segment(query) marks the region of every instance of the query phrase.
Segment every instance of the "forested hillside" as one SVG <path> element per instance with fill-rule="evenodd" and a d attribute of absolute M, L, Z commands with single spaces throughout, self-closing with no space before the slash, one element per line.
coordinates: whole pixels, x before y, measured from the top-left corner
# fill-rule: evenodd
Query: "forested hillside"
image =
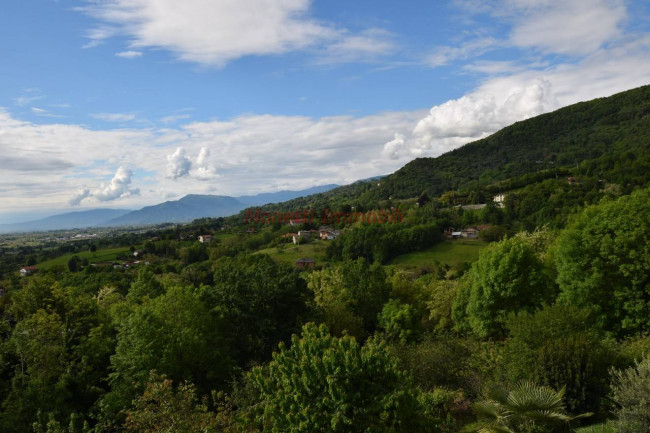
<path fill-rule="evenodd" d="M 61 243 L 29 237 L 6 239 L 0 260 L 0 431 L 9 433 L 146 432 L 270 432 L 395 433 L 510 432 L 525 433 L 650 432 L 650 245 L 649 86 L 609 98 L 576 105 L 514 125 L 488 138 L 437 158 L 415 160 L 395 174 L 224 218 L 202 218 L 189 224 L 113 233 Z"/>
<path fill-rule="evenodd" d="M 469 144 L 436 158 L 418 158 L 391 175 L 383 179 L 380 186 L 368 192 L 367 197 L 375 199 L 417 197 L 423 192 L 438 196 L 445 191 L 476 187 L 487 187 L 496 182 L 547 169 L 552 171 L 561 167 L 571 167 L 584 161 L 596 159 L 606 155 L 615 155 L 634 150 L 647 154 L 650 140 L 650 85 L 605 98 L 580 103 L 512 125 L 484 139 Z"/>

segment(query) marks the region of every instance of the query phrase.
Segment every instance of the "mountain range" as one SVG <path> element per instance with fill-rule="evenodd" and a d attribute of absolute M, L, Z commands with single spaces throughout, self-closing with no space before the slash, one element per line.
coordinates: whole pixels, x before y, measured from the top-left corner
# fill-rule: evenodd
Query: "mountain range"
<path fill-rule="evenodd" d="M 232 215 L 248 207 L 259 206 L 270 203 L 279 202 L 328 191 L 339 185 L 329 184 L 296 191 L 281 191 L 273 193 L 263 193 L 255 195 L 235 197 L 215 195 L 188 195 L 178 200 L 170 201 L 136 210 L 116 209 L 97 209 L 59 214 L 38 220 L 8 224 L 0 224 L 0 233 L 28 232 L 96 227 L 136 226 L 153 224 L 166 223 L 188 222 L 198 218 L 207 217 L 216 217 Z"/>

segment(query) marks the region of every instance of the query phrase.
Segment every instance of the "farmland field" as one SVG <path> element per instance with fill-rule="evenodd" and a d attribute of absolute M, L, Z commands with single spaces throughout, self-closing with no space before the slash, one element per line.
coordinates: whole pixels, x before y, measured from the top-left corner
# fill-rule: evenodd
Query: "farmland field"
<path fill-rule="evenodd" d="M 388 264 L 402 268 L 427 266 L 437 262 L 441 264 L 445 264 L 454 267 L 466 262 L 472 262 L 476 260 L 481 249 L 488 245 L 487 242 L 475 240 L 446 240 L 425 250 L 404 254 L 396 257 Z"/>
<path fill-rule="evenodd" d="M 61 256 L 54 259 L 43 262 L 36 265 L 38 269 L 46 270 L 59 265 L 66 266 L 69 260 L 75 255 L 82 260 L 87 259 L 89 263 L 94 263 L 108 261 L 114 261 L 117 256 L 124 254 L 128 255 L 132 257 L 129 247 L 121 247 L 117 248 L 98 250 L 95 252 L 85 251 Z"/>

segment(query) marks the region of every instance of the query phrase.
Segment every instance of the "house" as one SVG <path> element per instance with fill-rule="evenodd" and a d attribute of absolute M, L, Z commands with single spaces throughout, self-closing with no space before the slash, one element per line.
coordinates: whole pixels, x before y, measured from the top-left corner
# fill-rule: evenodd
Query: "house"
<path fill-rule="evenodd" d="M 144 252 L 143 250 L 136 250 L 133 252 L 133 256 L 136 257 L 140 256 L 145 253 Z"/>
<path fill-rule="evenodd" d="M 460 233 L 460 236 L 463 238 L 473 239 L 477 239 L 478 237 L 479 230 L 478 230 L 474 228 L 465 228 L 467 229 L 463 229 Z"/>
<path fill-rule="evenodd" d="M 281 237 L 282 239 L 288 242 L 289 241 L 293 242 L 293 238 L 298 235 L 295 233 L 291 232 L 281 235 Z"/>
<path fill-rule="evenodd" d="M 20 275 L 24 277 L 24 276 L 31 275 L 38 272 L 38 270 L 36 266 L 26 266 L 20 269 Z"/>
<path fill-rule="evenodd" d="M 211 241 L 211 235 L 200 235 L 198 238 L 199 242 L 204 243 L 210 243 Z"/>
<path fill-rule="evenodd" d="M 295 261 L 296 268 L 297 267 L 303 269 L 313 269 L 315 265 L 315 260 L 312 258 L 302 258 Z"/>
<path fill-rule="evenodd" d="M 322 240 L 331 240 L 335 239 L 339 236 L 340 232 L 340 231 L 337 230 L 325 229 L 324 230 L 320 230 L 319 235 Z"/>
<path fill-rule="evenodd" d="M 451 238 L 453 239 L 457 239 L 461 237 L 462 236 L 462 232 L 460 231 L 452 231 L 451 234 Z"/>

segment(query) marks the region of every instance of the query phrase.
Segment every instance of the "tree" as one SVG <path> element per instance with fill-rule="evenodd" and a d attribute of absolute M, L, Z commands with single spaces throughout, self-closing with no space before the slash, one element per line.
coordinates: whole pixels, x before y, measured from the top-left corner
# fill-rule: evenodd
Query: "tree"
<path fill-rule="evenodd" d="M 566 387 L 565 403 L 573 411 L 595 411 L 599 409 L 608 387 L 607 379 L 603 374 L 613 362 L 615 355 L 609 343 L 602 338 L 590 311 L 571 306 L 556 305 L 547 306 L 533 314 L 524 312 L 510 316 L 507 325 L 510 336 L 504 346 L 504 354 L 506 370 L 511 380 L 527 380 L 554 388 Z"/>
<path fill-rule="evenodd" d="M 474 404 L 473 408 L 479 420 L 470 431 L 475 431 L 481 433 L 536 433 L 567 431 L 570 422 L 576 419 L 591 416 L 587 413 L 572 417 L 566 414 L 563 403 L 564 389 L 556 391 L 550 388 L 536 385 L 530 382 L 519 382 L 510 389 L 495 387 L 488 393 L 487 398 Z"/>
<path fill-rule="evenodd" d="M 378 315 L 389 298 L 391 288 L 386 279 L 386 275 L 382 266 L 377 263 L 370 265 L 363 258 L 355 261 L 348 261 L 338 266 L 311 273 L 308 277 L 308 287 L 314 292 L 316 303 L 323 309 L 326 323 L 331 326 L 336 334 L 340 334 L 344 330 L 352 332 L 360 338 L 375 331 L 377 325 Z"/>
<path fill-rule="evenodd" d="M 142 433 L 148 432 L 199 433 L 217 432 L 215 415 L 209 412 L 206 405 L 198 401 L 195 387 L 190 383 L 181 383 L 175 389 L 171 380 L 163 378 L 152 372 L 143 394 L 134 399 L 134 407 L 128 411 L 125 426 L 127 432 Z"/>
<path fill-rule="evenodd" d="M 80 269 L 81 265 L 81 260 L 78 256 L 74 255 L 68 260 L 67 265 L 70 272 L 76 272 Z"/>
<path fill-rule="evenodd" d="M 222 385 L 229 376 L 231 365 L 229 348 L 224 340 L 224 332 L 225 326 L 222 321 L 210 314 L 194 288 L 173 286 L 164 295 L 151 299 L 146 299 L 142 305 L 135 305 L 132 312 L 120 324 L 115 353 L 111 358 L 113 372 L 110 377 L 111 392 L 103 398 L 104 411 L 110 417 L 115 417 L 128 406 L 137 393 L 141 392 L 148 379 L 151 370 L 155 370 L 175 381 L 191 381 L 200 385 L 199 391 L 205 393 Z"/>
<path fill-rule="evenodd" d="M 436 431 L 434 421 L 424 419 L 425 408 L 421 406 L 418 391 L 412 386 L 410 377 L 398 369 L 396 360 L 391 356 L 386 346 L 374 340 L 362 347 L 351 337 L 333 338 L 323 324 L 319 327 L 309 324 L 303 327 L 302 337 L 293 336 L 290 349 L 282 345 L 267 367 L 255 367 L 248 376 L 259 393 L 259 414 L 264 431 L 275 433 L 290 431 L 297 433 L 304 432 L 362 432 L 367 433 Z"/>
<path fill-rule="evenodd" d="M 225 326 L 224 335 L 230 339 L 230 346 L 233 351 L 232 355 L 239 365 L 244 365 L 252 361 L 264 362 L 270 359 L 271 353 L 280 341 L 288 342 L 292 334 L 298 331 L 308 315 L 313 301 L 313 295 L 307 288 L 307 284 L 295 267 L 285 263 L 277 264 L 267 255 L 252 255 L 239 259 L 223 258 L 216 263 L 213 280 L 215 285 L 211 287 L 204 286 L 200 289 L 201 297 L 214 316 L 218 318 Z"/>
<path fill-rule="evenodd" d="M 650 431 L 650 400 L 648 397 L 650 394 L 650 353 L 642 360 L 625 370 L 612 370 L 613 381 L 612 386 L 612 398 L 617 405 L 616 414 L 619 418 L 616 422 L 617 431 L 621 433 L 633 433 Z"/>
<path fill-rule="evenodd" d="M 411 342 L 417 338 L 420 332 L 420 324 L 421 318 L 416 308 L 407 303 L 400 302 L 399 300 L 393 299 L 385 304 L 378 317 L 379 321 L 379 327 L 383 329 L 389 339 L 399 341 L 403 343 Z"/>
<path fill-rule="evenodd" d="M 454 318 L 459 328 L 468 327 L 481 338 L 505 335 L 505 320 L 509 312 L 522 311 L 533 311 L 544 302 L 552 301 L 554 297 L 553 289 L 549 282 L 549 277 L 543 264 L 527 241 L 519 237 L 514 237 L 490 245 L 481 251 L 479 257 L 470 270 L 469 283 L 460 289 L 454 305 Z"/>
<path fill-rule="evenodd" d="M 594 308 L 599 314 L 600 320 L 604 327 L 621 335 L 631 334 L 650 330 L 650 254 L 650 199 L 650 189 L 643 189 L 613 201 L 608 201 L 585 209 L 559 238 L 556 256 L 557 279 L 561 292 L 559 299 L 564 303 Z"/>

